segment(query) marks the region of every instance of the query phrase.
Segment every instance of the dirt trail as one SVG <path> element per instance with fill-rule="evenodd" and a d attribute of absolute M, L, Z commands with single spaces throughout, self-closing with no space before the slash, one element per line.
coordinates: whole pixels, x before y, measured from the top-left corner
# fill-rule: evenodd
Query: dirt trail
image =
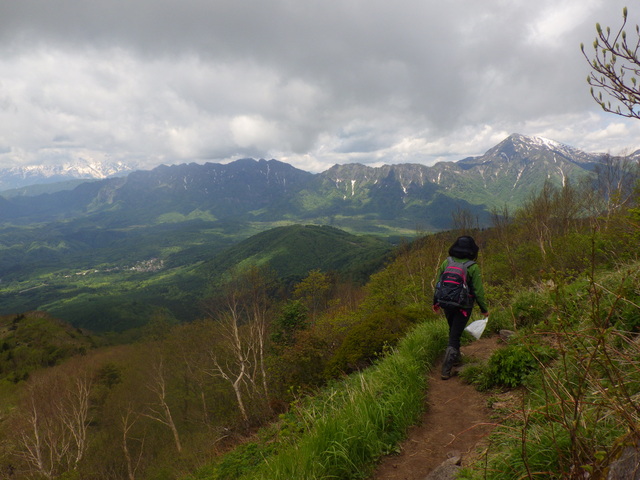
<path fill-rule="evenodd" d="M 457 452 L 462 455 L 463 466 L 474 451 L 477 444 L 488 435 L 493 427 L 491 423 L 491 411 L 487 405 L 487 395 L 480 393 L 473 387 L 462 382 L 456 375 L 447 381 L 440 380 L 440 365 L 438 363 L 430 375 L 426 411 L 420 423 L 409 431 L 408 437 L 401 446 L 401 454 L 387 456 L 382 460 L 375 473 L 369 480 L 422 480 L 446 460 L 451 452 Z M 475 341 L 461 348 L 462 354 L 470 359 L 486 360 L 498 345 L 499 337 L 493 336 Z"/>

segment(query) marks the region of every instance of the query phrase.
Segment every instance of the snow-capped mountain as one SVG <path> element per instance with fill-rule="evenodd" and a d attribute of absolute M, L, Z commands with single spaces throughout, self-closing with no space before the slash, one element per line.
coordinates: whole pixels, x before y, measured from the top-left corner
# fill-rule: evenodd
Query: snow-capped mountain
<path fill-rule="evenodd" d="M 47 184 L 72 180 L 84 179 L 88 180 L 95 179 L 102 179 L 126 175 L 136 169 L 132 166 L 120 161 L 104 161 L 92 159 L 81 158 L 58 165 L 28 165 L 0 168 L 0 191 L 24 187 L 32 185 Z"/>

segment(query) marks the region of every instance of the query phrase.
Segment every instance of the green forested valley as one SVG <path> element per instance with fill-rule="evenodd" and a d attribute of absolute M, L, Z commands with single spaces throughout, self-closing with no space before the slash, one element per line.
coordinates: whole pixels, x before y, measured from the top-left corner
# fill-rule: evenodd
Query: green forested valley
<path fill-rule="evenodd" d="M 353 235 L 331 227 L 291 225 L 272 229 L 243 240 L 252 230 L 244 226 L 235 231 L 227 225 L 218 225 L 196 220 L 144 229 L 139 233 L 128 229 L 121 231 L 95 231 L 92 239 L 74 237 L 73 232 L 44 230 L 42 244 L 33 241 L 34 233 L 23 228 L 3 229 L 3 240 L 13 246 L 3 251 L 4 263 L 21 266 L 16 272 L 8 265 L 3 272 L 0 294 L 0 313 L 22 312 L 35 309 L 44 310 L 76 326 L 100 332 L 120 332 L 141 326 L 158 313 L 184 321 L 192 321 L 202 314 L 201 302 L 207 291 L 220 285 L 229 270 L 247 264 L 268 264 L 287 285 L 303 278 L 309 270 L 316 268 L 362 283 L 370 273 L 380 266 L 393 245 L 381 239 Z M 69 246 L 74 241 L 83 242 L 81 246 Z M 22 242 L 19 235 L 24 235 L 27 240 Z"/>
<path fill-rule="evenodd" d="M 570 479 L 603 474 L 621 446 L 637 438 L 640 371 L 637 367 L 640 318 L 639 260 L 640 225 L 639 190 L 615 188 L 599 174 L 588 187 L 546 185 L 516 210 L 495 210 L 489 227 L 479 229 L 473 216 L 458 212 L 451 230 L 419 236 L 395 247 L 374 238 L 355 236 L 330 227 L 288 226 L 260 233 L 216 255 L 204 255 L 187 270 L 165 265 L 153 282 L 160 295 L 178 300 L 193 312 L 187 323 L 164 308 L 152 308 L 144 325 L 134 319 L 153 302 L 132 292 L 151 277 L 145 271 L 109 272 L 98 263 L 70 283 L 42 276 L 41 285 L 24 285 L 24 294 L 40 289 L 83 288 L 97 311 L 110 305 L 99 300 L 100 282 L 121 284 L 122 307 L 136 330 L 135 335 L 97 335 L 55 319 L 65 306 L 52 303 L 49 312 L 22 312 L 2 317 L 0 325 L 0 472 L 5 478 L 132 479 L 366 478 L 380 456 L 391 452 L 424 406 L 426 373 L 446 345 L 445 321 L 431 310 L 434 275 L 451 242 L 460 234 L 472 234 L 481 247 L 480 264 L 492 308 L 487 335 L 509 328 L 516 335 L 483 366 L 465 375 L 465 380 L 484 390 L 512 390 L 519 399 L 514 412 L 505 412 L 480 466 L 464 470 L 465 478 L 527 478 L 527 474 Z M 180 255 L 201 255 L 200 245 Z M 138 266 L 140 270 L 156 268 L 152 263 Z"/>

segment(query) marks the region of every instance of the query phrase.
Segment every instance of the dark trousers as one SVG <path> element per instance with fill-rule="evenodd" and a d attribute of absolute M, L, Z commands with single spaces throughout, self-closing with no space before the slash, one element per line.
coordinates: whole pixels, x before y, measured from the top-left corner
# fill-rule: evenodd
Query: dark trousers
<path fill-rule="evenodd" d="M 459 351 L 460 348 L 460 339 L 471 315 L 471 309 L 461 309 L 457 307 L 445 307 L 444 311 L 449 327 L 449 339 L 448 346 L 452 347 Z"/>

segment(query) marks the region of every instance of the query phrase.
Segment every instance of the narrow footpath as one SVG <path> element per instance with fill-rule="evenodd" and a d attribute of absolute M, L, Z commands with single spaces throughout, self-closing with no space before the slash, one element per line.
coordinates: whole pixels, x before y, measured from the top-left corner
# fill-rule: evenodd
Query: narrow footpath
<path fill-rule="evenodd" d="M 488 395 L 477 391 L 473 386 L 464 383 L 456 375 L 445 381 L 440 379 L 440 364 L 438 363 L 430 374 L 426 412 L 418 425 L 409 429 L 408 438 L 401 444 L 401 452 L 396 455 L 389 455 L 382 460 L 373 476 L 368 480 L 423 480 L 451 456 L 461 456 L 462 465 L 466 465 L 475 453 L 479 443 L 485 439 L 494 427 L 491 418 L 492 413 L 487 404 Z M 486 360 L 499 345 L 498 335 L 477 340 L 461 348 L 463 355 L 472 360 Z"/>

